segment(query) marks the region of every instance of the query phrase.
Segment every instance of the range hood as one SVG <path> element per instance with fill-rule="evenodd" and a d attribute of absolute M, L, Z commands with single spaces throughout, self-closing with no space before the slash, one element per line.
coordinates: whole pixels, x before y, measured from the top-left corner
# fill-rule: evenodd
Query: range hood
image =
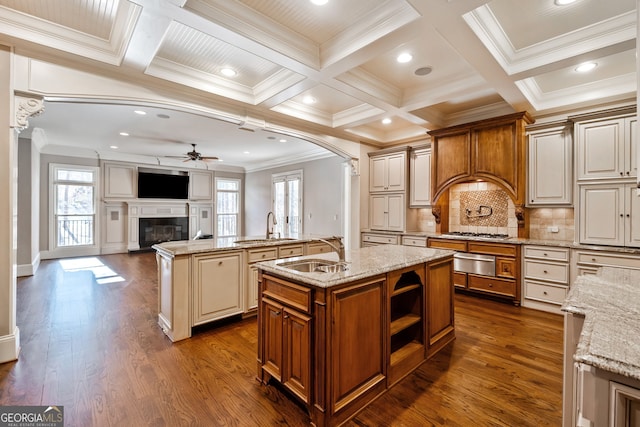
<path fill-rule="evenodd" d="M 438 225 L 438 231 L 448 232 L 448 190 L 452 185 L 480 180 L 494 183 L 503 189 L 513 201 L 515 206 L 519 237 L 528 237 L 527 211 L 525 207 L 526 197 L 526 150 L 525 125 L 533 123 L 533 119 L 525 112 L 513 114 L 432 131 L 428 132 L 432 139 L 432 160 L 431 179 L 432 211 Z"/>

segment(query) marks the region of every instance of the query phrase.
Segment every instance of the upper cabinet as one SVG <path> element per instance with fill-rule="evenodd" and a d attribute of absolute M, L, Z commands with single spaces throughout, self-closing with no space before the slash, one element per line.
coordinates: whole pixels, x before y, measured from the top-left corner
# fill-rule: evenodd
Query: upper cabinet
<path fill-rule="evenodd" d="M 430 191 L 431 193 L 431 150 L 429 146 L 428 148 L 414 148 L 411 153 L 410 162 L 410 207 L 429 207 L 431 203 Z"/>
<path fill-rule="evenodd" d="M 637 177 L 636 130 L 636 114 L 632 115 L 602 118 L 576 122 L 575 127 L 575 135 L 578 153 L 576 161 L 577 175 L 577 180 L 607 179 Z"/>
<path fill-rule="evenodd" d="M 370 192 L 398 192 L 405 191 L 406 187 L 407 151 L 406 149 L 402 151 L 384 154 L 370 153 Z"/>
<path fill-rule="evenodd" d="M 501 186 L 512 198 L 516 204 L 524 205 L 525 199 L 525 162 L 526 156 L 525 125 L 533 122 L 526 112 L 456 126 L 429 132 L 432 138 L 432 151 L 431 194 L 432 203 L 436 201 L 449 186 L 461 182 L 480 179 L 494 182 Z"/>
<path fill-rule="evenodd" d="M 572 165 L 573 161 L 571 129 L 567 122 L 539 126 L 535 125 L 527 127 L 528 137 L 528 196 L 527 205 L 532 206 L 572 205 L 573 182 Z"/>
<path fill-rule="evenodd" d="M 104 199 L 127 199 L 137 197 L 136 191 L 137 185 L 137 169 L 136 165 L 104 162 L 103 167 Z"/>
<path fill-rule="evenodd" d="M 212 200 L 213 196 L 213 176 L 211 172 L 206 171 L 190 171 L 189 176 L 189 198 L 192 200 Z"/>

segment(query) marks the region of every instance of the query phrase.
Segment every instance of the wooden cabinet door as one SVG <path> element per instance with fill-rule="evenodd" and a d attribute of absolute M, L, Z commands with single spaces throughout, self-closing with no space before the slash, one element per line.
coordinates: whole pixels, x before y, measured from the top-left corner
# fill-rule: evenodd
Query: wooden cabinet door
<path fill-rule="evenodd" d="M 310 400 L 311 356 L 311 317 L 302 313 L 284 308 L 283 327 L 283 352 L 282 375 L 282 383 L 305 403 L 308 404 Z"/>
<path fill-rule="evenodd" d="M 410 207 L 428 207 L 431 203 L 430 191 L 431 191 L 431 149 L 424 149 L 422 150 L 417 150 L 412 154 L 410 168 Z"/>
<path fill-rule="evenodd" d="M 580 243 L 587 244 L 600 244 L 620 246 L 625 245 L 625 237 L 624 228 L 625 224 L 624 209 L 624 201 L 625 195 L 623 191 L 624 186 L 617 184 L 580 185 L 580 211 L 579 215 Z"/>
<path fill-rule="evenodd" d="M 575 133 L 577 140 L 577 180 L 600 178 L 619 178 L 624 175 L 625 155 L 625 134 L 624 130 L 625 122 L 623 118 L 616 119 L 600 120 L 581 123 L 577 123 L 575 127 Z"/>
<path fill-rule="evenodd" d="M 243 272 L 240 252 L 235 252 L 222 255 L 193 256 L 193 278 L 194 288 L 192 304 L 193 310 L 193 326 L 243 312 L 241 272 Z"/>
<path fill-rule="evenodd" d="M 572 166 L 573 159 L 572 152 L 571 136 L 565 127 L 561 127 L 532 133 L 529 136 L 529 167 L 528 190 L 528 205 L 560 205 L 571 204 L 573 183 Z"/>
<path fill-rule="evenodd" d="M 350 411 L 365 394 L 372 399 L 385 389 L 385 376 L 386 366 L 384 354 L 385 345 L 384 308 L 384 278 L 342 288 L 331 292 L 329 313 L 331 321 L 326 323 L 330 325 L 329 364 L 329 384 L 331 384 L 329 413 L 339 417 L 344 412 Z"/>
<path fill-rule="evenodd" d="M 263 337 L 262 347 L 263 353 L 262 368 L 274 378 L 278 381 L 282 381 L 283 347 L 283 306 L 273 301 L 262 298 L 262 339 Z"/>
<path fill-rule="evenodd" d="M 471 164 L 470 131 L 465 129 L 433 136 L 432 145 L 431 196 L 432 200 L 436 200 L 445 188 L 455 181 L 462 179 L 471 175 Z"/>
<path fill-rule="evenodd" d="M 442 260 L 429 263 L 427 269 L 427 299 L 426 303 L 428 356 L 436 352 L 454 338 L 454 297 L 453 258 Z"/>

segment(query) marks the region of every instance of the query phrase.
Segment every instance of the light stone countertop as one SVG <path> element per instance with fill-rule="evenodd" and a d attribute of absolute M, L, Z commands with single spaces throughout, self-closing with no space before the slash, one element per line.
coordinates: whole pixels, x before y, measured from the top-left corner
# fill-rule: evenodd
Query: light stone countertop
<path fill-rule="evenodd" d="M 640 270 L 606 267 L 602 267 L 596 275 L 587 275 L 579 276 L 571 287 L 568 295 L 562 307 L 563 311 L 586 316 L 574 358 L 575 361 L 584 363 L 611 372 L 640 380 Z"/>
<path fill-rule="evenodd" d="M 291 244 L 312 242 L 321 239 L 330 240 L 337 236 L 317 235 L 306 234 L 288 238 L 282 238 L 266 239 L 262 236 L 226 237 L 226 238 L 172 241 L 153 245 L 152 248 L 165 255 L 173 257 L 180 255 L 187 255 L 201 253 L 218 252 L 276 246 Z"/>
<path fill-rule="evenodd" d="M 453 255 L 455 251 L 397 245 L 379 245 L 346 251 L 345 260 L 348 264 L 348 270 L 334 273 L 316 272 L 300 272 L 277 265 L 283 262 L 283 260 L 268 261 L 257 263 L 258 267 L 267 272 L 302 283 L 317 287 L 326 288 L 375 276 L 403 268 L 431 261 L 442 259 Z M 338 255 L 334 252 L 330 254 L 314 255 L 292 258 L 287 258 L 286 262 L 290 263 L 297 260 L 322 259 L 338 261 Z"/>

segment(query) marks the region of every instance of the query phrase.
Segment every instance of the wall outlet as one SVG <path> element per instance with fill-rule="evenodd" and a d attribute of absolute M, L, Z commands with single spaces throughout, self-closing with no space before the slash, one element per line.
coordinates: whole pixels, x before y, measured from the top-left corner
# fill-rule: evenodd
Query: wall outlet
<path fill-rule="evenodd" d="M 547 226 L 547 231 L 553 233 L 558 233 L 559 231 L 559 227 L 557 226 L 549 226 L 548 228 Z"/>

